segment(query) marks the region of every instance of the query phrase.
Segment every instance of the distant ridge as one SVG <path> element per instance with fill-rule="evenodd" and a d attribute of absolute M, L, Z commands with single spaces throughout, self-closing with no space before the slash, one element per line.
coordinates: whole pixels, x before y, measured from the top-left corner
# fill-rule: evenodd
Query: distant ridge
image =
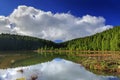
<path fill-rule="evenodd" d="M 111 29 L 104 31 L 100 33 L 94 34 L 96 35 L 88 36 L 83 38 L 79 38 L 75 39 L 60 43 L 56 43 L 49 40 L 46 40 L 33 37 L 28 36 L 24 36 L 12 34 L 0 34 L 0 51 L 13 50 L 11 51 L 18 50 L 38 50 L 36 49 L 51 50 L 59 49 L 62 50 L 85 50 L 89 51 L 87 50 L 96 51 L 120 51 L 120 27 L 118 26 L 116 27 L 115 27 Z"/>
<path fill-rule="evenodd" d="M 51 41 L 37 38 L 28 36 L 17 35 L 13 34 L 0 34 L 0 50 L 4 51 L 9 50 L 35 50 L 39 48 L 42 48 L 48 46 L 50 47 L 55 45 L 56 44 Z"/>

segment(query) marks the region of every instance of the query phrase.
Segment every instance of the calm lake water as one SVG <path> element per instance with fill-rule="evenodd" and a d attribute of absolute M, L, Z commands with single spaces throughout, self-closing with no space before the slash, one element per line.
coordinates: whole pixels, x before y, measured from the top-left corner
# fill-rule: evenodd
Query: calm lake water
<path fill-rule="evenodd" d="M 18 52 L 0 52 L 0 75 L 4 74 L 4 76 L 9 73 L 8 72 L 12 73 L 9 71 L 15 72 L 15 70 L 21 69 L 19 68 L 13 68 L 15 67 L 20 67 L 33 65 L 32 70 L 36 69 L 40 70 L 40 72 L 44 73 L 43 75 L 43 79 L 39 79 L 42 80 L 47 80 L 48 77 L 50 79 L 48 80 L 94 80 L 92 79 L 99 80 L 120 80 L 116 77 L 114 76 L 117 76 L 113 74 L 99 73 L 95 72 L 97 71 L 92 71 L 92 73 L 87 70 L 81 65 L 75 63 L 73 62 L 77 62 L 82 59 L 83 60 L 91 57 L 90 55 L 88 56 L 83 55 L 86 54 L 86 55 L 89 53 L 82 53 L 80 54 L 84 54 L 79 56 L 80 53 L 74 53 L 76 55 L 73 55 L 73 53 L 61 53 L 56 52 L 48 53 L 42 52 L 42 53 L 23 51 L 25 52 L 18 51 L 20 52 L 16 51 Z M 24 75 L 25 77 L 31 75 L 26 72 Z M 102 56 L 97 56 L 97 59 L 102 59 Z M 60 78 L 60 76 L 62 77 L 63 75 L 63 71 L 64 73 L 64 75 L 68 77 L 66 77 Z M 3 68 L 11 68 L 13 69 L 11 69 L 3 70 Z M 11 75 L 11 79 L 13 79 L 12 76 L 16 76 L 15 74 L 13 75 L 9 74 Z M 53 75 L 50 75 L 51 72 L 53 72 Z M 87 77 L 83 75 L 87 75 L 89 77 Z M 52 71 L 47 69 L 51 69 L 50 68 L 52 69 Z M 48 74 L 46 74 L 46 69 L 47 71 Z M 18 78 L 21 77 L 19 74 Z M 71 78 L 71 79 L 69 77 L 73 77 L 74 79 Z M 0 80 L 5 80 L 1 78 Z M 93 58 L 92 59 L 96 58 L 96 56 Z M 107 58 L 112 58 L 110 57 L 106 56 L 108 57 Z M 57 76 L 58 77 L 53 77 L 53 76 Z M 78 67 L 78 65 L 80 66 L 82 67 Z M 118 75 L 117 75 L 118 77 L 120 76 Z M 105 60 L 105 57 L 103 57 L 104 58 Z M 50 61 L 49 63 L 47 62 Z M 56 68 L 55 70 L 53 69 Z M 44 69 L 43 71 L 41 70 Z M 10 75 L 9 78 L 10 80 Z M 41 62 L 42 64 L 40 64 Z M 42 67 L 40 66 L 42 65 Z M 51 67 L 49 67 L 50 65 Z M 51 66 L 52 65 L 54 66 Z M 75 68 L 77 69 L 74 69 Z M 72 69 L 74 70 L 71 70 Z M 78 69 L 80 70 L 77 70 Z M 57 75 L 58 74 L 60 75 Z"/>

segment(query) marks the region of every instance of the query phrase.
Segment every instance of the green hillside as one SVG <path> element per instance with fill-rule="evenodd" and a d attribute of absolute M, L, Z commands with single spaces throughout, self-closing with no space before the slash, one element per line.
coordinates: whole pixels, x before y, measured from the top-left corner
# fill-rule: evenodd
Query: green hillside
<path fill-rule="evenodd" d="M 0 50 L 4 51 L 9 50 L 35 50 L 39 48 L 43 48 L 47 46 L 49 46 L 50 47 L 55 45 L 56 44 L 51 41 L 46 40 L 33 37 L 25 36 L 10 34 L 0 34 Z"/>
<path fill-rule="evenodd" d="M 120 51 L 120 27 L 115 27 L 113 28 L 100 33 L 95 34 L 95 35 L 82 38 L 80 38 L 74 39 L 60 44 L 66 49 L 73 50 L 97 50 L 98 51 L 102 50 L 106 51 L 104 50 L 116 51 Z"/>
<path fill-rule="evenodd" d="M 13 34 L 0 34 L 0 50 L 4 51 L 9 50 L 35 50 L 39 49 L 46 50 L 53 50 L 57 49 L 68 50 L 82 50 L 101 51 L 102 50 L 106 51 L 104 50 L 113 51 L 120 51 L 120 27 L 115 27 L 113 28 L 100 33 L 94 34 L 96 35 L 88 36 L 83 38 L 79 38 L 68 41 L 61 43 L 55 43 L 51 41 L 37 38 L 33 37 L 17 35 Z"/>

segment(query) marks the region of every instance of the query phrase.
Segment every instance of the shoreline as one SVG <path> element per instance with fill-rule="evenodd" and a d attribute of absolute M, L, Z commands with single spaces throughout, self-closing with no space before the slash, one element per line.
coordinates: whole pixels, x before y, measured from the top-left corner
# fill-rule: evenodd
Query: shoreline
<path fill-rule="evenodd" d="M 101 51 L 103 50 L 99 51 L 95 51 L 85 50 L 32 50 L 35 52 L 94 52 L 92 53 L 96 52 L 94 53 L 99 52 L 111 52 L 120 53 L 120 51 Z"/>
<path fill-rule="evenodd" d="M 83 67 L 84 67 L 90 71 L 92 70 L 94 71 L 98 71 L 102 73 L 103 71 L 103 73 L 118 74 L 119 76 L 120 72 L 120 51 L 75 51 L 74 50 L 72 55 L 71 53 L 72 53 L 70 50 L 59 50 L 62 52 L 60 52 L 57 50 L 41 50 L 41 52 L 39 50 L 39 52 L 36 50 L 32 51 L 28 50 L 30 51 L 5 51 L 6 52 L 15 54 L 12 52 L 19 52 L 23 54 L 22 52 L 38 52 L 38 55 L 39 53 L 43 53 L 39 55 L 43 55 L 50 57 L 49 56 L 50 52 L 54 57 L 54 53 L 56 55 L 58 55 L 58 57 L 63 54 L 65 54 L 66 59 L 69 60 L 70 60 L 76 63 L 83 65 Z M 1 52 L 0 53 L 2 53 L 0 56 L 1 57 L 8 56 L 3 54 L 4 53 L 3 51 Z M 11 58 L 13 59 L 9 60 L 10 61 L 14 60 L 15 61 L 19 60 L 14 57 L 16 59 Z M 15 55 L 13 56 L 18 56 L 22 58 L 20 55 Z M 75 53 L 74 55 L 74 52 L 77 52 L 78 54 Z M 7 63 L 6 66 L 8 65 L 8 67 L 10 67 Z M 30 57 L 26 57 L 26 59 L 28 58 Z M 81 52 L 81 54 L 79 54 L 80 52 Z M 23 59 L 25 59 L 24 56 Z M 82 52 L 84 52 L 83 53 L 82 55 Z M 14 63 L 9 63 L 12 64 Z M 39 63 L 41 63 L 40 61 Z M 69 58 L 70 57 L 72 58 Z"/>

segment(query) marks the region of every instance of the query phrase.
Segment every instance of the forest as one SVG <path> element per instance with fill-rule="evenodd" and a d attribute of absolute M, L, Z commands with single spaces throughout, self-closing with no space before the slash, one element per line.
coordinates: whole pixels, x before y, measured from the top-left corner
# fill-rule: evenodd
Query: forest
<path fill-rule="evenodd" d="M 51 47 L 55 45 L 56 44 L 51 41 L 37 38 L 33 37 L 19 35 L 11 34 L 1 34 L 0 37 L 0 50 L 3 51 L 9 50 L 13 51 L 16 50 L 14 51 L 19 50 L 35 50 L 39 48 L 41 48 L 47 46 Z"/>
<path fill-rule="evenodd" d="M 49 40 L 46 40 L 33 37 L 28 36 L 24 36 L 15 34 L 0 34 L 0 51 L 4 51 L 9 50 L 13 51 L 16 50 L 38 50 L 36 49 L 43 50 L 57 50 L 55 49 L 60 50 L 80 50 L 84 51 L 82 50 L 93 51 L 120 51 L 120 27 L 118 26 L 113 28 L 112 28 L 108 30 L 104 31 L 100 33 L 96 33 L 95 35 L 89 36 L 83 38 L 79 38 L 75 39 L 60 43 L 56 43 Z"/>
<path fill-rule="evenodd" d="M 99 51 L 120 51 L 120 27 L 118 26 L 113 28 L 112 28 L 108 30 L 104 31 L 100 33 L 94 34 L 96 35 L 89 36 L 82 38 L 75 39 L 65 42 L 61 43 L 62 46 L 65 46 L 63 47 L 69 50 L 84 50 Z"/>

